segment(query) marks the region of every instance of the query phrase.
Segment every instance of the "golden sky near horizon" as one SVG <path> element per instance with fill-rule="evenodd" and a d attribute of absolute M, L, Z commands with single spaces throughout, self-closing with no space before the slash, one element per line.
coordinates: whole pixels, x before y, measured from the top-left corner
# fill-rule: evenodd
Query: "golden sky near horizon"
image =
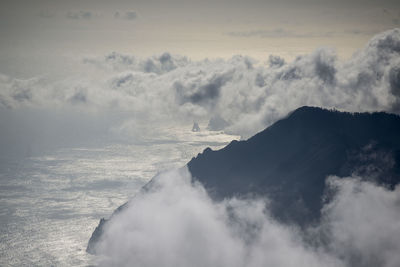
<path fill-rule="evenodd" d="M 183 55 L 195 60 L 206 58 L 227 58 L 237 54 L 247 55 L 262 61 L 266 60 L 270 54 L 278 55 L 290 60 L 299 55 L 309 53 L 319 47 L 330 47 L 336 50 L 340 58 L 347 58 L 356 50 L 363 47 L 372 36 L 382 31 L 400 26 L 400 2 L 391 0 L 375 1 L 367 0 L 363 1 L 293 0 L 271 1 L 251 0 L 247 1 L 231 0 L 198 1 L 190 0 L 105 1 L 99 0 L 72 0 L 68 1 L 54 0 L 3 0 L 0 4 L 0 72 L 8 75 L 23 76 L 36 75 L 61 66 L 57 65 L 85 56 L 103 55 L 113 51 L 144 57 L 165 52 Z"/>

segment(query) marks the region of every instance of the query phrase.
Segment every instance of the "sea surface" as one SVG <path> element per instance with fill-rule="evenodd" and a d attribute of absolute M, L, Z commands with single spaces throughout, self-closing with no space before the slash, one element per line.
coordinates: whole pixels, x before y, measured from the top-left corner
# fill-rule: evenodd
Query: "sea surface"
<path fill-rule="evenodd" d="M 109 144 L 98 147 L 63 148 L 38 156 L 26 157 L 22 159 L 0 159 L 0 266 L 85 266 L 96 265 L 96 257 L 85 253 L 87 243 L 100 218 L 107 217 L 119 206 L 134 196 L 136 192 L 156 174 L 165 170 L 183 166 L 193 157 L 207 147 L 218 149 L 237 137 L 219 133 L 197 133 L 188 132 L 173 139 L 149 141 L 141 144 Z"/>

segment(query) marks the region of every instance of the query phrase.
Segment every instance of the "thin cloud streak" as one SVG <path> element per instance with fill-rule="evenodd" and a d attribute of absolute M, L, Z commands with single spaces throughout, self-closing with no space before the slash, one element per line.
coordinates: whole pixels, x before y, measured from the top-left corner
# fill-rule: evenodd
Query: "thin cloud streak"
<path fill-rule="evenodd" d="M 233 37 L 245 37 L 250 38 L 248 37 L 270 38 L 314 38 L 327 37 L 331 37 L 337 33 L 333 32 L 310 32 L 302 33 L 289 30 L 281 28 L 277 28 L 279 29 L 265 30 L 234 31 L 226 33 L 226 35 Z"/>

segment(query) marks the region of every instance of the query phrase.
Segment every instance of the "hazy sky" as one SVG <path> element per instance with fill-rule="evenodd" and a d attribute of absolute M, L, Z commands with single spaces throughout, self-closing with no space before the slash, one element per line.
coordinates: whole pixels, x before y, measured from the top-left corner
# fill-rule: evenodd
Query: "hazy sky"
<path fill-rule="evenodd" d="M 26 77 L 43 74 L 56 69 L 67 69 L 74 65 L 69 63 L 73 60 L 80 60 L 82 56 L 101 55 L 114 51 L 141 56 L 148 56 L 165 52 L 184 55 L 194 59 L 222 57 L 226 58 L 236 54 L 248 55 L 264 61 L 271 54 L 280 55 L 288 60 L 300 54 L 308 53 L 321 46 L 335 47 L 340 57 L 348 57 L 357 49 L 362 47 L 375 33 L 400 26 L 400 2 L 389 0 L 378 1 L 366 0 L 347 1 L 309 0 L 274 0 L 270 1 L 252 0 L 243 1 L 233 0 L 196 1 L 192 0 L 138 0 L 134 1 L 74 0 L 65 1 L 57 0 L 2 0 L 0 4 L 0 73 L 17 77 Z"/>

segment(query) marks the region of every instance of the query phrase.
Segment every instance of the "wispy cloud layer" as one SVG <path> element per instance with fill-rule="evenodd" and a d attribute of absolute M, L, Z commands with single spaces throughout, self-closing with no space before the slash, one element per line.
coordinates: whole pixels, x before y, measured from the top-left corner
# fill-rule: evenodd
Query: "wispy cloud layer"
<path fill-rule="evenodd" d="M 115 11 L 114 18 L 119 19 L 133 20 L 137 19 L 138 15 L 137 16 L 137 12 L 133 11 L 127 11 L 121 12 L 123 11 L 117 11 L 116 13 Z"/>
<path fill-rule="evenodd" d="M 41 9 L 37 14 L 40 18 L 51 19 L 55 19 L 64 17 L 68 19 L 75 20 L 80 20 L 103 19 L 113 19 L 130 20 L 132 21 L 138 19 L 138 12 L 134 10 L 117 10 L 113 12 L 111 11 L 84 10 L 70 10 L 66 12 L 57 12 L 53 10 L 49 9 Z"/>
<path fill-rule="evenodd" d="M 279 29 L 266 30 L 262 30 L 242 31 L 234 31 L 226 33 L 228 35 L 232 37 L 250 37 L 271 38 L 304 38 L 323 37 L 327 37 L 331 36 L 335 34 L 334 32 L 312 32 L 302 33 L 288 30 L 281 28 L 277 28 Z"/>
<path fill-rule="evenodd" d="M 69 11 L 66 15 L 67 18 L 70 19 L 91 19 L 93 17 L 93 13 L 90 11 Z"/>

